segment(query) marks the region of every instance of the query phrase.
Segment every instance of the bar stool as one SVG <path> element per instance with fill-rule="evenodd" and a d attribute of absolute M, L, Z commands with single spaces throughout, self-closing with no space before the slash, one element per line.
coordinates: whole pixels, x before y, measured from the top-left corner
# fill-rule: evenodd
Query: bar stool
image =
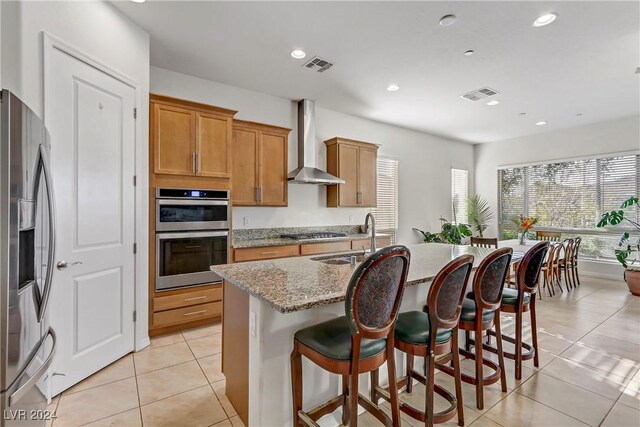
<path fill-rule="evenodd" d="M 554 285 L 557 284 L 561 292 L 563 292 L 560 279 L 560 256 L 563 251 L 565 251 L 563 243 L 552 243 L 549 248 L 548 255 L 541 269 L 541 273 L 543 276 L 543 287 L 547 287 L 548 292 L 550 297 L 555 296 L 555 292 Z M 544 294 L 541 290 L 540 295 Z"/>
<path fill-rule="evenodd" d="M 493 252 L 483 260 L 475 273 L 473 283 L 473 291 L 463 300 L 459 328 L 465 331 L 466 340 L 465 349 L 459 351 L 463 356 L 475 360 L 475 376 L 470 376 L 464 373 L 460 374 L 462 381 L 476 386 L 476 406 L 482 410 L 484 406 L 483 391 L 484 385 L 492 385 L 500 380 L 502 392 L 507 392 L 506 375 L 503 353 L 500 317 L 500 308 L 505 279 L 509 271 L 513 250 L 509 248 L 503 248 Z M 483 332 L 492 329 L 494 325 L 497 345 L 498 366 L 493 361 L 483 358 L 483 347 L 482 340 Z M 493 373 L 485 377 L 483 371 L 483 365 L 492 369 Z M 442 369 L 452 376 L 453 370 L 448 366 Z M 470 340 L 470 331 L 474 331 L 474 339 Z M 472 344 L 474 348 L 474 352 L 469 351 Z M 481 316 L 476 315 L 481 312 Z"/>
<path fill-rule="evenodd" d="M 540 272 L 549 248 L 549 241 L 542 241 L 533 246 L 525 255 L 520 262 L 517 273 L 517 289 L 504 288 L 500 308 L 501 312 L 514 313 L 516 320 L 515 338 L 510 336 L 502 335 L 502 339 L 515 345 L 515 353 L 504 351 L 504 357 L 515 360 L 515 380 L 522 380 L 522 362 L 533 358 L 535 367 L 539 367 L 536 317 L 535 308 L 535 294 L 537 290 Z M 523 313 L 529 311 L 531 318 L 532 344 L 523 342 L 522 318 Z M 498 348 L 486 346 L 486 350 L 498 354 Z M 495 337 L 496 333 L 490 329 L 487 333 Z"/>
<path fill-rule="evenodd" d="M 293 424 L 315 426 L 317 419 L 342 407 L 342 424 L 357 427 L 358 403 L 387 426 L 400 426 L 400 419 L 395 381 L 391 381 L 390 394 L 392 417 L 388 417 L 379 406 L 358 393 L 358 374 L 376 370 L 386 361 L 390 379 L 395 377 L 394 334 L 398 311 L 406 282 L 410 258 L 409 249 L 399 245 L 381 249 L 366 259 L 353 273 L 347 291 L 345 305 L 345 315 L 298 331 L 294 334 L 294 346 L 291 356 L 291 372 L 293 403 Z M 342 394 L 326 403 L 306 412 L 302 408 L 302 355 L 320 367 L 332 373 L 342 375 Z"/>
<path fill-rule="evenodd" d="M 408 394 L 412 392 L 412 380 L 415 379 L 426 386 L 425 412 L 421 411 L 404 402 L 400 406 L 400 410 L 431 427 L 435 423 L 443 423 L 453 418 L 457 411 L 459 425 L 464 426 L 462 394 L 458 342 L 458 326 L 462 302 L 473 264 L 473 255 L 463 255 L 450 262 L 436 275 L 429 289 L 425 311 L 413 311 L 402 313 L 398 316 L 395 333 L 395 347 L 406 354 L 407 375 L 397 380 L 397 389 L 406 385 Z M 454 397 L 450 392 L 434 382 L 436 363 L 434 357 L 451 354 L 456 392 Z M 380 397 L 389 400 L 389 394 L 393 397 L 391 385 L 396 386 L 391 380 L 388 394 L 376 384 L 372 384 L 374 403 Z M 438 413 L 434 413 L 434 391 L 449 402 L 450 407 Z M 425 371 L 424 375 L 412 369 L 414 356 L 425 357 Z M 438 368 L 443 369 L 439 363 Z"/>

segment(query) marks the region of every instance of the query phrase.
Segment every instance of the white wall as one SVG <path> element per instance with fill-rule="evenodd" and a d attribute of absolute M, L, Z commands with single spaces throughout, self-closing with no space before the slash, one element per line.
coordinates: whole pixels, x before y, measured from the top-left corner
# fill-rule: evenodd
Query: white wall
<path fill-rule="evenodd" d="M 2 87 L 11 90 L 36 112 L 39 116 L 44 118 L 44 100 L 43 31 L 130 80 L 138 86 L 136 103 L 140 112 L 136 124 L 136 139 L 137 151 L 136 172 L 139 178 L 137 194 L 138 205 L 137 240 L 140 249 L 137 256 L 136 297 L 138 316 L 136 327 L 137 349 L 148 343 L 147 324 L 148 272 L 147 268 L 148 228 L 148 183 L 148 111 L 149 65 L 149 36 L 107 2 L 97 1 L 16 2 L 3 0 L 0 4 L 2 21 L 1 30 L 1 65 Z M 52 150 L 55 150 L 55 135 L 52 141 Z"/>
<path fill-rule="evenodd" d="M 475 192 L 486 198 L 494 209 L 495 219 L 487 234 L 492 235 L 497 234 L 497 209 L 498 203 L 497 172 L 499 167 L 504 166 L 540 162 L 549 162 L 566 159 L 640 150 L 640 117 L 635 116 L 611 121 L 592 124 L 514 139 L 484 144 L 475 145 Z M 599 273 L 618 275 L 617 264 L 606 265 L 598 262 L 599 265 L 588 267 Z"/>
<path fill-rule="evenodd" d="M 326 163 L 324 140 L 339 136 L 381 144 L 380 154 L 394 157 L 399 160 L 399 238 L 401 242 L 416 242 L 420 239 L 410 228 L 415 227 L 433 229 L 439 228 L 439 216 L 450 217 L 450 167 L 468 169 L 473 178 L 473 146 L 468 144 L 388 125 L 325 109 L 316 104 L 317 128 L 317 162 L 323 170 Z M 202 102 L 239 111 L 235 118 L 293 128 L 289 140 L 289 170 L 295 169 L 297 161 L 297 105 L 293 101 L 190 76 L 151 66 L 151 92 Z M 243 220 L 246 216 L 250 222 L 247 228 L 317 225 L 334 225 L 349 224 L 351 216 L 354 224 L 361 224 L 369 209 L 357 208 L 326 208 L 326 188 L 321 186 L 289 184 L 289 206 L 284 208 L 234 208 L 234 228 L 244 228 Z"/>

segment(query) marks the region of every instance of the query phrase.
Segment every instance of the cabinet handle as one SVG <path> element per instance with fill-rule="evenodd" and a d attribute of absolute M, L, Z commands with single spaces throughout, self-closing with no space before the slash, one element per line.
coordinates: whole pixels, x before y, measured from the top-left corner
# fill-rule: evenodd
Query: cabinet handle
<path fill-rule="evenodd" d="M 196 172 L 196 153 L 194 152 L 192 152 L 192 170 L 195 175 Z"/>
<path fill-rule="evenodd" d="M 362 204 L 362 194 L 361 192 L 357 192 L 357 204 Z"/>
<path fill-rule="evenodd" d="M 193 297 L 184 299 L 184 302 L 194 301 L 195 300 L 205 299 L 208 297 L 206 296 L 199 296 L 197 297 Z"/>
<path fill-rule="evenodd" d="M 256 193 L 255 197 L 257 202 L 261 202 L 262 200 L 262 188 L 260 187 L 256 187 Z"/>
<path fill-rule="evenodd" d="M 276 254 L 279 252 L 275 251 L 264 251 L 266 252 L 261 252 L 261 255 L 269 255 Z"/>
<path fill-rule="evenodd" d="M 205 313 L 208 311 L 206 310 L 202 310 L 193 312 L 187 313 L 185 313 L 184 316 L 189 316 L 199 314 Z"/>
<path fill-rule="evenodd" d="M 196 173 L 199 174 L 201 170 L 201 161 L 199 153 L 196 153 L 195 155 Z"/>

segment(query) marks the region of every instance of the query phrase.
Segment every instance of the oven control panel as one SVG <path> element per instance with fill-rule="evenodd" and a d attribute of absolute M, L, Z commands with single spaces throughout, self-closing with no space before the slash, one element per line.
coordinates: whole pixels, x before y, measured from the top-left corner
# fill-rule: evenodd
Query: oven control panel
<path fill-rule="evenodd" d="M 187 189 L 176 189 L 160 188 L 156 190 L 156 198 L 164 198 L 187 199 L 206 199 L 229 200 L 229 192 L 225 190 L 209 190 Z"/>

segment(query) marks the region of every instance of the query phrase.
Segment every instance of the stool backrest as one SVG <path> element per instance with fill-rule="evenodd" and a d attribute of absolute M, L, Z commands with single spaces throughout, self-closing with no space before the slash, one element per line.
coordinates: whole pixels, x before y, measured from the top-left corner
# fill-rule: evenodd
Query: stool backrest
<path fill-rule="evenodd" d="M 493 248 L 497 249 L 498 247 L 498 239 L 496 238 L 471 237 L 470 240 L 471 246 L 478 247 L 489 248 Z"/>
<path fill-rule="evenodd" d="M 503 248 L 494 251 L 483 260 L 475 272 L 473 283 L 473 289 L 477 310 L 480 312 L 485 309 L 490 310 L 495 310 L 499 308 L 501 304 L 503 290 L 506 279 L 509 272 L 513 252 L 513 248 Z M 482 316 L 476 316 L 477 319 L 482 319 Z"/>
<path fill-rule="evenodd" d="M 358 266 L 351 278 L 347 291 L 345 306 L 346 315 L 353 335 L 360 334 L 364 338 L 374 339 L 387 336 L 392 327 L 394 327 L 405 286 L 410 260 L 410 252 L 405 246 L 397 245 L 384 248 L 374 253 Z"/>
<path fill-rule="evenodd" d="M 572 259 L 574 255 L 575 244 L 575 240 L 571 238 L 563 240 L 564 250 L 564 258 L 566 262 L 570 262 Z"/>
<path fill-rule="evenodd" d="M 561 232 L 541 231 L 536 231 L 536 240 L 540 240 L 545 241 L 560 242 L 562 234 Z"/>
<path fill-rule="evenodd" d="M 456 327 L 459 321 L 462 303 L 465 294 L 468 281 L 472 270 L 474 258 L 472 255 L 463 255 L 453 260 L 440 270 L 434 279 L 430 287 L 427 298 L 427 310 L 429 317 L 432 339 L 436 337 L 437 329 L 450 329 Z"/>
<path fill-rule="evenodd" d="M 521 301 L 524 297 L 524 291 L 534 295 L 537 289 L 538 280 L 541 269 L 545 261 L 545 258 L 549 249 L 549 242 L 545 241 L 536 244 L 525 254 L 519 266 L 517 273 L 517 282 L 519 293 L 518 297 Z"/>

